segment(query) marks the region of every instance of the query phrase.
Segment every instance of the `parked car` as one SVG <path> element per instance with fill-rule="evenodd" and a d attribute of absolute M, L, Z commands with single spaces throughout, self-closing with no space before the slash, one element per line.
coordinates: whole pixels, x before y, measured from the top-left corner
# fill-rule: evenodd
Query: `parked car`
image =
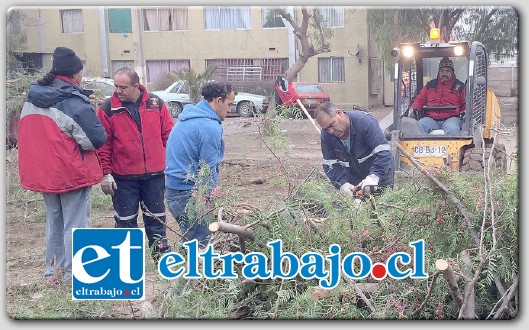
<path fill-rule="evenodd" d="M 86 90 L 93 90 L 94 105 L 98 106 L 107 98 L 111 97 L 114 91 L 115 91 L 115 87 L 113 79 L 108 78 L 92 77 L 83 77 L 81 87 Z"/>
<path fill-rule="evenodd" d="M 83 77 L 81 85 L 82 89 L 93 91 L 92 97 L 94 106 L 97 106 L 105 100 L 103 99 L 110 97 L 114 91 L 115 87 L 112 79 Z M 13 111 L 8 111 L 6 114 L 6 148 L 10 149 L 18 146 L 18 126 L 23 105 L 21 101 L 20 107 Z"/>
<path fill-rule="evenodd" d="M 164 90 L 153 91 L 153 93 L 157 95 L 164 100 L 169 111 L 172 117 L 177 118 L 185 105 L 192 103 L 187 90 L 187 87 L 184 81 L 178 80 Z M 270 102 L 270 98 L 265 96 L 250 93 L 238 92 L 231 110 L 231 113 L 235 113 L 241 116 L 249 117 L 259 113 L 266 113 Z"/>
<path fill-rule="evenodd" d="M 309 82 L 291 82 L 297 94 L 299 99 L 308 112 L 312 116 L 315 109 L 322 103 L 330 101 L 330 96 L 323 88 L 319 83 Z"/>

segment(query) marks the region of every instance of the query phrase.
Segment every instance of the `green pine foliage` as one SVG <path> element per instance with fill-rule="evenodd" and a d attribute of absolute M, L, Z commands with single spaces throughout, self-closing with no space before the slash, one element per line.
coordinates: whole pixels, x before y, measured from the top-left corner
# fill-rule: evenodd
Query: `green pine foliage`
<path fill-rule="evenodd" d="M 342 257 L 352 252 L 365 252 L 375 262 L 384 262 L 393 253 L 402 251 L 412 253 L 410 242 L 425 239 L 427 280 L 406 279 L 398 280 L 387 277 L 379 282 L 370 277 L 356 281 L 357 285 L 373 284 L 374 289 L 364 291 L 373 311 L 343 276 L 337 287 L 331 290 L 328 296 L 314 299 L 311 292 L 319 286 L 317 278 L 309 280 L 298 277 L 286 280 L 277 279 L 247 280 L 242 276 L 242 265 L 237 265 L 240 277 L 233 280 L 174 280 L 173 286 L 186 286 L 181 290 L 173 290 L 164 307 L 167 318 L 272 319 L 456 319 L 459 312 L 450 294 L 447 283 L 441 276 L 432 277 L 436 270 L 435 261 L 440 258 L 452 261 L 459 275 L 463 266 L 459 256 L 464 249 L 471 252 L 473 273 L 480 262 L 478 247 L 472 238 L 464 219 L 441 191 L 417 178 L 403 179 L 395 189 L 388 189 L 381 197 L 374 197 L 374 205 L 367 198 L 358 206 L 353 200 L 342 195 L 330 185 L 325 178 L 317 177 L 298 186 L 295 194 L 283 201 L 281 211 L 268 215 L 262 211 L 250 213 L 240 218 L 237 223 L 243 226 L 259 220 L 265 225 L 256 225 L 254 232 L 255 240 L 246 241 L 246 252 L 260 252 L 270 257 L 270 248 L 257 244 L 282 239 L 284 252 L 289 251 L 300 257 L 307 252 L 329 254 L 329 245 L 340 244 Z M 518 249 L 518 182 L 516 173 L 505 176 L 493 175 L 491 184 L 498 241 L 497 248 L 486 263 L 475 288 L 476 300 L 476 312 L 480 318 L 486 318 L 501 297 L 494 286 L 494 275 L 500 279 L 507 289 L 519 272 Z M 493 215 L 489 204 L 485 213 L 484 177 L 474 174 L 441 172 L 436 175 L 468 209 L 473 214 L 472 225 L 479 232 L 485 217 L 484 250 L 492 249 L 492 232 L 489 222 Z M 318 227 L 310 226 L 310 220 L 325 218 Z M 458 284 L 463 295 L 464 281 L 460 277 Z M 421 309 L 428 291 L 430 296 Z M 220 237 L 229 234 L 217 233 Z"/>

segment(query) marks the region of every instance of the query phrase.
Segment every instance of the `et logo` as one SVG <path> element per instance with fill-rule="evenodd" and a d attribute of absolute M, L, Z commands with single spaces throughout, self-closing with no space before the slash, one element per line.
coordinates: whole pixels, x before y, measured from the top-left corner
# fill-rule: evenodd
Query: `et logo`
<path fill-rule="evenodd" d="M 145 284 L 144 280 L 145 270 L 144 256 L 145 251 L 144 228 L 77 228 L 72 231 L 72 300 L 144 300 Z"/>

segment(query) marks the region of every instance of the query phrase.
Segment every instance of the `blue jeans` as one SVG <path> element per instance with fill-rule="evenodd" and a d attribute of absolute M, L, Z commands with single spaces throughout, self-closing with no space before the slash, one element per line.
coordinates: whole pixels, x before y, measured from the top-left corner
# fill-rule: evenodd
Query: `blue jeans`
<path fill-rule="evenodd" d="M 429 117 L 422 117 L 418 122 L 419 126 L 421 130 L 424 134 L 429 134 L 432 130 L 441 129 L 445 132 L 446 135 L 459 135 L 461 128 L 461 119 L 458 117 L 452 117 L 445 120 L 436 120 Z"/>
<path fill-rule="evenodd" d="M 185 242 L 197 239 L 200 247 L 206 247 L 211 236 L 211 233 L 208 228 L 209 223 L 200 218 L 194 219 L 190 219 L 187 210 L 187 205 L 192 195 L 193 190 L 176 190 L 166 187 L 165 190 L 165 196 L 168 209 L 179 225 L 183 236 L 182 241 Z"/>

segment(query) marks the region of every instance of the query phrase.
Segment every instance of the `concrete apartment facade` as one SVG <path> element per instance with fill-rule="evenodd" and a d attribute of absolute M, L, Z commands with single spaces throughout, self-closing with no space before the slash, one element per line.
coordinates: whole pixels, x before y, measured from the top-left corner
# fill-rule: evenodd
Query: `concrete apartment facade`
<path fill-rule="evenodd" d="M 272 8 L 258 6 L 236 7 L 193 6 L 185 7 L 113 7 L 94 6 L 72 7 L 57 6 L 26 7 L 21 6 L 9 8 L 21 12 L 21 28 L 27 31 L 28 42 L 23 52 L 29 54 L 37 67 L 50 68 L 53 50 L 58 46 L 65 46 L 73 49 L 85 63 L 85 76 L 112 77 L 114 71 L 123 66 L 133 66 L 139 74 L 141 81 L 151 90 L 165 88 L 169 84 L 165 76 L 168 71 L 190 66 L 197 72 L 203 72 L 207 64 L 214 63 L 221 65 L 215 78 L 230 80 L 230 72 L 235 74 L 235 80 L 248 79 L 250 84 L 260 84 L 271 85 L 277 76 L 284 73 L 297 59 L 300 45 L 289 23 L 278 17 L 271 19 L 265 14 Z M 354 104 L 368 109 L 393 103 L 393 89 L 370 35 L 367 22 L 367 7 L 334 6 L 330 7 L 318 7 L 329 20 L 334 37 L 329 39 L 331 52 L 320 54 L 310 58 L 296 80 L 319 82 L 331 94 L 331 101 L 344 108 L 350 108 Z M 256 79 L 231 69 L 251 68 L 260 67 L 260 76 Z M 283 7 L 300 23 L 302 18 L 301 7 Z"/>

